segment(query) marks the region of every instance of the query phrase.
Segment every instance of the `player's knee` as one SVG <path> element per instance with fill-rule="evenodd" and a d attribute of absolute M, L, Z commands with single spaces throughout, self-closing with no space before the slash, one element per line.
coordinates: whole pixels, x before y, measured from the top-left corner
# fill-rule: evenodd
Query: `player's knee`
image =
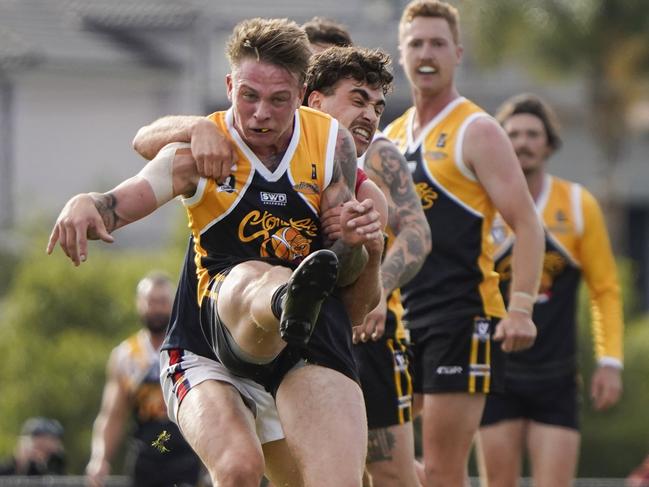
<path fill-rule="evenodd" d="M 212 472 L 212 482 L 216 485 L 226 487 L 259 487 L 264 471 L 264 459 L 260 452 L 241 454 L 241 452 L 233 451 L 223 456 L 218 463 L 214 472 Z"/>

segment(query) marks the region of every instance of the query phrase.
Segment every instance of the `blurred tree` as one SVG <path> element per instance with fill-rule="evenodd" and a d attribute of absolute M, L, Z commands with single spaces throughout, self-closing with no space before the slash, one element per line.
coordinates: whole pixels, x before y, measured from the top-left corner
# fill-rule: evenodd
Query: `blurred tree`
<path fill-rule="evenodd" d="M 562 76 L 582 75 L 585 82 L 588 120 L 602 153 L 604 181 L 603 207 L 610 212 L 612 208 L 612 173 L 620 159 L 628 128 L 627 115 L 631 106 L 648 89 L 649 75 L 649 19 L 646 0 L 489 0 L 464 0 L 461 4 L 474 41 L 470 46 L 477 60 L 493 65 L 499 64 L 506 58 L 521 61 L 536 68 L 540 66 Z"/>
<path fill-rule="evenodd" d="M 646 386 L 646 358 L 649 354 L 649 316 L 626 319 L 624 344 L 625 356 L 625 368 L 623 373 L 624 389 L 623 397 L 618 405 L 606 412 L 597 412 L 593 410 L 589 397 L 590 381 L 595 365 L 592 342 L 590 303 L 586 287 L 582 286 L 580 293 L 580 304 L 578 314 L 579 329 L 578 333 L 580 374 L 583 382 L 583 399 L 581 407 L 582 441 L 578 477 L 624 477 L 644 459 L 649 449 L 649 430 L 647 429 L 646 412 L 649 405 L 649 390 Z M 625 316 L 630 318 L 636 291 L 631 285 L 633 268 L 628 261 L 620 260 L 618 264 L 622 289 Z"/>
<path fill-rule="evenodd" d="M 135 285 L 144 274 L 154 268 L 165 270 L 175 279 L 180 268 L 180 251 L 176 249 L 156 252 L 111 252 L 92 246 L 88 263 L 75 269 L 59 250 L 52 256 L 46 256 L 43 250 L 44 235 L 34 239 L 37 244 L 24 246 L 32 251 L 24 252 L 4 300 L 4 310 L 0 318 L 0 390 L 0 454 L 8 454 L 13 447 L 21 424 L 29 416 L 42 415 L 58 418 L 66 429 L 65 442 L 68 453 L 70 473 L 82 473 L 89 454 L 91 428 L 99 407 L 105 376 L 105 367 L 109 352 L 118 342 L 140 327 L 135 310 Z"/>

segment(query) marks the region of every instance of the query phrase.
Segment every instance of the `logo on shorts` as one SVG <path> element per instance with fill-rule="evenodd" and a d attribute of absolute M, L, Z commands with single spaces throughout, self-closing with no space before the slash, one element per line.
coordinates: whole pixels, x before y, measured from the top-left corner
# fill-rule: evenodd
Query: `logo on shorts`
<path fill-rule="evenodd" d="M 399 372 L 403 372 L 407 371 L 408 363 L 406 356 L 403 352 L 398 351 L 394 351 L 394 362 L 395 370 Z"/>
<path fill-rule="evenodd" d="M 283 193 L 277 193 L 265 192 L 261 191 L 260 196 L 261 202 L 266 205 L 272 205 L 285 206 L 287 203 L 287 195 Z"/>
<path fill-rule="evenodd" d="M 463 367 L 458 365 L 454 365 L 456 366 L 441 366 L 437 367 L 436 372 L 436 374 L 441 375 L 455 375 L 462 374 L 463 370 Z"/>
<path fill-rule="evenodd" d="M 474 320 L 474 336 L 477 336 L 478 340 L 482 342 L 487 342 L 490 338 L 490 324 L 489 320 L 483 317 L 476 317 Z"/>

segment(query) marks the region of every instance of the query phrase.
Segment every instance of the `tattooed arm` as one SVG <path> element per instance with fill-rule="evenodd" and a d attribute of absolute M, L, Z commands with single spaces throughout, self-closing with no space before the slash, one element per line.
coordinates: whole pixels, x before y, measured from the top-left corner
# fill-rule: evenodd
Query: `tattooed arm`
<path fill-rule="evenodd" d="M 321 209 L 323 215 L 330 208 L 341 206 L 340 219 L 341 237 L 332 244 L 331 248 L 337 255 L 340 261 L 340 269 L 338 281 L 338 286 L 343 287 L 352 284 L 359 276 L 368 260 L 368 256 L 363 244 L 375 238 L 381 238 L 381 227 L 378 213 L 374 210 L 372 201 L 357 202 L 353 197 L 355 186 L 357 162 L 354 142 L 347 130 L 340 126 L 335 151 L 332 181 L 323 193 Z"/>
<path fill-rule="evenodd" d="M 388 225 L 395 236 L 381 266 L 381 284 L 382 298 L 376 307 L 366 314 L 363 324 L 354 330 L 354 341 L 377 340 L 384 334 L 387 311 L 387 298 L 394 290 L 410 280 L 418 272 L 431 248 L 430 230 L 418 197 L 405 159 L 394 145 L 388 140 L 380 139 L 370 144 L 365 159 L 365 170 L 369 177 L 380 189 L 387 200 L 388 214 Z"/>
<path fill-rule="evenodd" d="M 380 139 L 370 145 L 365 157 L 365 170 L 369 178 L 377 184 L 386 197 L 388 205 L 388 225 L 395 237 L 384 259 L 381 269 L 383 290 L 386 296 L 413 278 L 421 267 L 431 249 L 431 233 L 412 179 L 406 160 L 393 143 L 385 139 Z"/>
<path fill-rule="evenodd" d="M 53 228 L 47 247 L 47 253 L 51 254 L 57 242 L 65 253 L 76 266 L 85 261 L 87 254 L 87 240 L 102 240 L 111 244 L 114 240 L 110 234 L 115 230 L 145 217 L 176 196 L 193 194 L 199 179 L 195 163 L 188 149 L 171 149 L 163 151 L 151 161 L 135 176 L 126 180 L 107 193 L 85 193 L 77 195 L 70 199 L 61 211 Z"/>

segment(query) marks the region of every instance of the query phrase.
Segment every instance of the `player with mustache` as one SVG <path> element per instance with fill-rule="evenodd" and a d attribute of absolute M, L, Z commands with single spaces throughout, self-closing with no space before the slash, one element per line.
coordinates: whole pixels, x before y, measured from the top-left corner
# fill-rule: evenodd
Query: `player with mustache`
<path fill-rule="evenodd" d="M 579 184 L 560 179 L 545 172 L 548 160 L 562 144 L 556 117 L 548 105 L 534 95 L 524 94 L 509 98 L 495 114 L 512 142 L 538 212 L 543 218 L 546 236 L 546 247 L 542 279 L 533 315 L 538 331 L 537 340 L 531 349 L 509 355 L 505 379 L 505 394 L 488 397 L 480 430 L 480 444 L 489 487 L 506 487 L 518 485 L 523 454 L 527 451 L 530 457 L 534 484 L 540 486 L 567 487 L 573 484 L 579 451 L 579 376 L 577 368 L 577 334 L 576 311 L 579 285 L 583 276 L 588 287 L 593 309 L 592 322 L 597 367 L 591 380 L 590 394 L 595 410 L 604 411 L 619 402 L 622 390 L 622 348 L 623 324 L 621 300 L 616 268 L 601 210 L 593 196 Z M 492 233 L 497 246 L 496 269 L 500 273 L 502 294 L 508 298 L 511 273 L 511 250 L 514 239 L 509 228 L 498 219 Z"/>
<path fill-rule="evenodd" d="M 478 106 L 458 93 L 454 80 L 455 71 L 462 58 L 458 11 L 447 3 L 434 0 L 414 0 L 405 7 L 399 26 L 400 62 L 409 81 L 414 105 L 383 131 L 403 152 L 413 171 L 413 178 L 431 229 L 433 248 L 420 272 L 402 288 L 406 324 L 410 329 L 414 350 L 414 379 L 415 403 L 423 403 L 423 445 L 426 486 L 464 487 L 467 460 L 473 437 L 479 426 L 486 395 L 502 389 L 504 353 L 525 349 L 532 345 L 536 331 L 531 315 L 539 280 L 543 247 L 542 228 L 509 140 L 499 124 Z M 517 235 L 513 258 L 512 298 L 506 311 L 498 286 L 498 275 L 494 272 L 493 251 L 489 230 L 497 210 Z"/>

